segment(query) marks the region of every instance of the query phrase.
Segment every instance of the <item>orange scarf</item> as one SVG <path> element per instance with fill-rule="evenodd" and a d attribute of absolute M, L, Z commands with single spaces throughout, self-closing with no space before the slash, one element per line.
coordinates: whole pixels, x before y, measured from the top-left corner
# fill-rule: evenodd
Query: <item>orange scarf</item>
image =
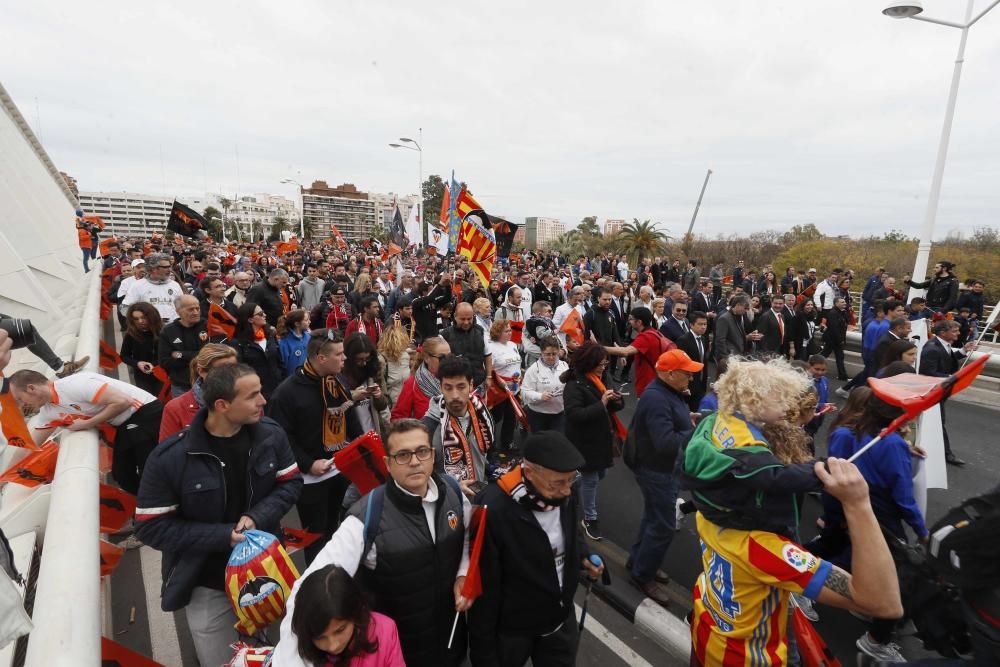
<path fill-rule="evenodd" d="M 608 414 L 615 433 L 623 442 L 627 437 L 627 429 L 615 413 L 609 411 Z M 592 371 L 585 376 L 588 378 L 597 389 L 601 397 L 607 390 L 601 378 L 600 374 Z"/>

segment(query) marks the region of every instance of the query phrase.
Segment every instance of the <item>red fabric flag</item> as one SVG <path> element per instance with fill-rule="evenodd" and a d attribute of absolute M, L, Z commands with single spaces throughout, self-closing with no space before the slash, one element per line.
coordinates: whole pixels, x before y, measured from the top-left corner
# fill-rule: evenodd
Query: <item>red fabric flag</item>
<path fill-rule="evenodd" d="M 300 246 L 298 240 L 292 240 L 288 242 L 280 242 L 276 244 L 276 254 L 279 256 L 298 250 Z"/>
<path fill-rule="evenodd" d="M 282 533 L 281 538 L 289 555 L 307 547 L 323 536 L 318 533 L 312 533 L 301 529 L 297 529 L 286 527 L 282 527 Z"/>
<path fill-rule="evenodd" d="M 41 484 L 51 482 L 54 476 L 59 445 L 51 440 L 45 442 L 40 448 L 30 453 L 5 471 L 0 477 L 0 482 L 10 482 L 31 488 L 36 487 Z"/>
<path fill-rule="evenodd" d="M 473 600 L 480 596 L 483 592 L 480 568 L 480 562 L 486 531 L 487 506 L 478 506 L 473 508 L 470 524 L 467 528 L 473 535 L 470 553 L 470 561 L 465 581 L 462 588 L 461 595 L 469 600 Z"/>
<path fill-rule="evenodd" d="M 382 441 L 376 432 L 370 431 L 349 444 L 334 455 L 333 460 L 338 470 L 358 486 L 360 493 L 364 495 L 387 481 L 388 474 L 384 459 L 385 453 Z"/>
<path fill-rule="evenodd" d="M 160 663 L 153 660 L 105 637 L 101 637 L 101 661 L 102 667 L 165 667 Z"/>
<path fill-rule="evenodd" d="M 171 394 L 170 390 L 171 382 L 168 374 L 163 368 L 157 365 L 153 369 L 152 375 L 163 384 L 158 396 L 159 400 L 164 403 L 170 400 Z"/>
<path fill-rule="evenodd" d="M 560 327 L 559 331 L 566 334 L 567 338 L 574 340 L 578 345 L 584 343 L 584 329 L 581 314 L 573 307 Z"/>
<path fill-rule="evenodd" d="M 806 667 L 841 667 L 841 663 L 834 655 L 820 635 L 798 607 L 795 607 L 793 615 L 793 627 L 798 648 L 802 663 Z"/>
<path fill-rule="evenodd" d="M 115 569 L 124 553 L 124 549 L 104 540 L 100 540 L 100 576 L 103 577 L 110 574 Z"/>
<path fill-rule="evenodd" d="M 99 344 L 99 364 L 100 368 L 108 370 L 115 370 L 122 362 L 120 355 L 105 341 L 101 340 Z"/>
<path fill-rule="evenodd" d="M 216 337 L 233 338 L 238 320 L 218 304 L 210 304 L 206 326 L 207 335 L 211 338 Z"/>
<path fill-rule="evenodd" d="M 136 506 L 136 500 L 135 496 L 115 487 L 100 483 L 99 490 L 99 500 L 100 504 L 99 513 L 100 532 L 105 533 L 114 533 L 121 529 L 134 514 Z"/>
<path fill-rule="evenodd" d="M 2 432 L 8 443 L 13 446 L 22 447 L 34 450 L 38 449 L 32 438 L 20 409 L 10 392 L 0 394 L 0 425 L 2 425 Z"/>

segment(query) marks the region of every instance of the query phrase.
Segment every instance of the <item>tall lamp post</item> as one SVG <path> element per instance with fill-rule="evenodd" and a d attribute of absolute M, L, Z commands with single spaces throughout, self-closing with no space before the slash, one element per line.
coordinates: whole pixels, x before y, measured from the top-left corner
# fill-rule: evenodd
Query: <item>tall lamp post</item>
<path fill-rule="evenodd" d="M 418 217 L 421 225 L 423 246 L 426 248 L 428 244 L 428 226 L 424 218 L 422 186 L 423 185 L 422 174 L 422 128 L 418 128 L 418 132 L 419 142 L 409 138 L 400 138 L 399 141 L 404 143 L 390 143 L 389 146 L 395 148 L 401 148 L 418 151 L 418 203 Z"/>
<path fill-rule="evenodd" d="M 912 276 L 913 280 L 922 281 L 926 276 L 948 149 L 962 67 L 969 28 L 977 22 L 1000 2 L 1000 0 L 994 0 L 982 11 L 973 18 L 974 0 L 968 0 L 964 22 L 958 23 L 922 16 L 923 8 L 919 0 L 910 0 L 891 4 L 882 13 L 892 18 L 908 18 L 960 29 L 961 34 L 958 52 L 954 65 L 953 73 L 929 196 Z M 909 299 L 924 295 L 924 290 L 910 289 Z"/>
<path fill-rule="evenodd" d="M 280 182 L 283 184 L 295 184 L 298 186 L 300 209 L 300 233 L 299 237 L 301 243 L 305 244 L 304 227 L 304 209 L 302 193 L 303 187 L 298 181 L 288 178 L 283 178 Z"/>

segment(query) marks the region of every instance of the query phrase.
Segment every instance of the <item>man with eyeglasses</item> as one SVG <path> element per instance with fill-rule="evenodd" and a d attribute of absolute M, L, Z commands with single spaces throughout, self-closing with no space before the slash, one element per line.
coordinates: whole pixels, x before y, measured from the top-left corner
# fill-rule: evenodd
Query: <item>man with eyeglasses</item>
<path fill-rule="evenodd" d="M 672 306 L 671 317 L 667 318 L 659 330 L 669 339 L 675 343 L 682 336 L 690 331 L 690 325 L 687 319 L 688 305 L 677 300 Z"/>
<path fill-rule="evenodd" d="M 589 562 L 590 550 L 582 533 L 576 480 L 585 461 L 577 448 L 560 432 L 543 431 L 526 438 L 524 445 L 524 461 L 487 488 L 478 500 L 487 507 L 486 536 L 479 563 L 483 593 L 470 610 L 470 657 L 473 665 L 501 665 L 508 667 L 523 665 L 530 659 L 534 665 L 571 666 L 576 664 L 579 633 L 573 600 L 582 568 L 590 579 L 597 579 L 604 569 Z"/>
<path fill-rule="evenodd" d="M 677 528 L 676 521 L 677 482 L 672 473 L 676 457 L 694 430 L 687 394 L 693 374 L 703 371 L 704 364 L 695 362 L 682 350 L 675 349 L 662 353 L 656 364 L 656 379 L 648 385 L 640 398 L 630 427 L 635 439 L 635 459 L 631 465 L 643 498 L 643 514 L 636 542 L 631 547 L 627 567 L 632 582 L 647 596 L 665 607 L 669 600 L 665 586 L 670 580 L 659 568 L 665 557 Z"/>
<path fill-rule="evenodd" d="M 247 293 L 251 288 L 254 280 L 249 272 L 239 271 L 234 274 L 234 284 L 226 291 L 225 296 L 226 300 L 232 303 L 237 309 L 243 305 L 247 298 Z"/>
<path fill-rule="evenodd" d="M 332 564 L 340 566 L 357 578 L 370 597 L 373 610 L 387 615 L 395 621 L 405 662 L 410 667 L 451 667 L 462 663 L 466 653 L 466 632 L 460 616 L 451 649 L 447 649 L 455 614 L 469 609 L 471 602 L 460 595 L 469 563 L 467 530 L 472 508 L 452 478 L 433 472 L 436 457 L 427 428 L 418 420 L 406 418 L 391 422 L 385 441 L 385 462 L 391 479 L 354 503 L 345 519 L 292 589 L 273 659 L 275 665 L 305 667 L 298 651 L 298 638 L 291 627 L 299 584 L 314 572 Z"/>
<path fill-rule="evenodd" d="M 169 254 L 153 253 L 146 260 L 147 273 L 146 277 L 135 281 L 126 293 L 121 302 L 122 308 L 127 311 L 128 307 L 135 303 L 146 302 L 154 306 L 160 315 L 164 324 L 174 321 L 179 316 L 173 303 L 183 292 L 182 288 L 172 277 L 172 260 Z"/>

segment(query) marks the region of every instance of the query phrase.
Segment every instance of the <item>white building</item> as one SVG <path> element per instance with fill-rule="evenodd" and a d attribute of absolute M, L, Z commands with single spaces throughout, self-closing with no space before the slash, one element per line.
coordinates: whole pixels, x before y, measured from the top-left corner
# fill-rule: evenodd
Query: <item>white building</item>
<path fill-rule="evenodd" d="M 554 241 L 560 236 L 566 232 L 565 224 L 557 219 L 545 217 L 525 217 L 525 244 L 529 249 L 542 248 Z"/>
<path fill-rule="evenodd" d="M 173 197 L 125 192 L 81 192 L 79 197 L 81 206 L 86 213 L 100 216 L 106 222 L 108 232 L 125 236 L 146 236 L 155 231 L 162 231 L 165 227 L 174 201 Z M 222 205 L 220 196 L 212 193 L 201 196 L 178 196 L 177 200 L 201 213 L 210 206 L 216 208 L 230 222 L 238 225 L 243 238 L 249 239 L 262 229 L 265 236 L 269 235 L 275 218 L 284 217 L 292 231 L 298 231 L 300 215 L 295 202 L 287 197 L 265 194 L 247 195 L 229 198 L 232 203 L 227 212 Z"/>
<path fill-rule="evenodd" d="M 604 226 L 604 235 L 608 236 L 616 234 L 621 231 L 626 223 L 625 219 L 606 219 Z"/>
<path fill-rule="evenodd" d="M 418 196 L 411 195 L 407 196 L 359 191 L 355 185 L 347 183 L 332 188 L 326 181 L 314 181 L 310 187 L 303 188 L 301 192 L 305 221 L 313 228 L 313 237 L 319 239 L 329 238 L 331 231 L 331 224 L 335 225 L 347 241 L 359 241 L 369 238 L 375 225 L 381 225 L 389 229 L 397 202 L 405 224 L 411 208 L 417 204 Z"/>

